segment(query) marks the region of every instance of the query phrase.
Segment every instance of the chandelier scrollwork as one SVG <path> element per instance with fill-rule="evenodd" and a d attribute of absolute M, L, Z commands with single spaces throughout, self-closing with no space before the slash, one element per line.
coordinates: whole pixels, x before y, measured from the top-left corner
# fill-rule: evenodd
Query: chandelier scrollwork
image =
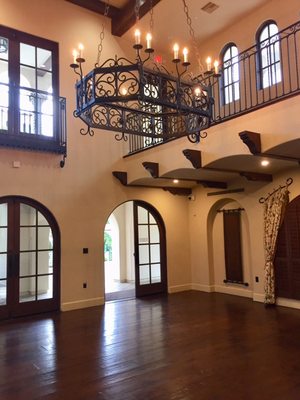
<path fill-rule="evenodd" d="M 125 58 L 110 58 L 99 66 L 99 59 L 92 70 L 84 76 L 82 66 L 85 61 L 82 56 L 83 48 L 73 52 L 74 60 L 71 66 L 80 79 L 75 84 L 76 92 L 76 108 L 74 115 L 84 121 L 88 128 L 83 134 L 89 133 L 96 129 L 100 129 L 119 132 L 115 137 L 118 141 L 127 138 L 127 134 L 136 135 L 151 138 L 167 140 L 180 137 L 187 136 L 193 141 L 199 141 L 202 131 L 210 126 L 214 101 L 212 97 L 212 86 L 219 75 L 215 74 L 215 70 L 211 70 L 195 78 L 188 74 L 188 50 L 183 48 L 183 63 L 179 57 L 179 49 L 177 45 L 174 46 L 174 56 L 175 74 L 170 74 L 164 66 L 152 60 L 152 55 L 154 51 L 151 46 L 152 35 L 148 34 L 146 38 L 145 60 L 141 56 L 142 46 L 140 33 L 137 29 L 135 36 L 136 61 L 132 62 Z"/>

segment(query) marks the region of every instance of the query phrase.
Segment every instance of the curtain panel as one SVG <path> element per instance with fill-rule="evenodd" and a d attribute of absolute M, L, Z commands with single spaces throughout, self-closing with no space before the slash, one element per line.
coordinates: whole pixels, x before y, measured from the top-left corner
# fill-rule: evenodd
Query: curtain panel
<path fill-rule="evenodd" d="M 287 186 L 281 187 L 266 200 L 264 204 L 264 239 L 265 261 L 265 265 L 264 269 L 265 277 L 264 287 L 265 295 L 265 303 L 270 305 L 275 304 L 275 283 L 274 264 L 273 264 L 275 256 L 277 239 L 280 226 L 283 220 L 286 207 L 289 201 L 289 192 Z"/>

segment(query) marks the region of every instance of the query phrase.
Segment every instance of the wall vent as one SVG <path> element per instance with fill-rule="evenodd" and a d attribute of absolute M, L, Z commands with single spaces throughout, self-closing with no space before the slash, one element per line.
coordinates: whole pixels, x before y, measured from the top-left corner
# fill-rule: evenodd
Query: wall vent
<path fill-rule="evenodd" d="M 209 14 L 211 14 L 219 8 L 219 5 L 215 4 L 215 3 L 210 2 L 208 3 L 203 7 L 200 9 Z"/>

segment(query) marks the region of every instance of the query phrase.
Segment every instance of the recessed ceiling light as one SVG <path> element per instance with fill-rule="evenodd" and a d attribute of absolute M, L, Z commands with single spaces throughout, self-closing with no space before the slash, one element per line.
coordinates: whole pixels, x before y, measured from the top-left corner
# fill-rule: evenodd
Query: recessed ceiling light
<path fill-rule="evenodd" d="M 267 160 L 262 160 L 261 163 L 262 166 L 267 166 L 271 163 Z"/>
<path fill-rule="evenodd" d="M 179 180 L 177 179 L 173 179 L 173 183 L 176 184 L 180 183 L 179 182 Z"/>

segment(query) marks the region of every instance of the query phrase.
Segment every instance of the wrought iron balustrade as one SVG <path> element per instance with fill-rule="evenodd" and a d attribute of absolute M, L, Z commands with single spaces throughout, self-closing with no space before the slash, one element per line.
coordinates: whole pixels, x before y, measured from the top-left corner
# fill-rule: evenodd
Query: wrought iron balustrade
<path fill-rule="evenodd" d="M 0 103 L 0 146 L 42 151 L 61 154 L 65 155 L 67 142 L 66 131 L 66 99 L 62 97 L 57 97 L 37 91 L 27 91 L 26 95 L 23 94 L 21 88 L 19 97 L 24 99 L 19 101 L 22 107 L 16 107 L 9 108 L 8 101 Z M 15 98 L 18 98 L 16 90 L 6 85 L 7 99 L 9 94 Z M 47 107 L 42 107 L 46 104 Z"/>
<path fill-rule="evenodd" d="M 300 93 L 300 20 L 279 32 L 260 44 L 255 45 L 240 53 L 230 61 L 226 61 L 226 65 L 221 66 L 221 77 L 217 79 L 211 77 L 212 91 L 212 97 L 214 98 L 213 115 L 211 126 L 221 123 L 259 109 L 298 94 Z M 170 142 L 170 140 L 157 138 L 151 139 L 129 135 L 128 145 L 130 154 L 164 143 Z M 236 86 L 232 85 L 229 89 L 224 88 L 228 85 L 228 79 L 225 85 L 225 78 L 224 74 L 231 68 L 237 70 L 236 65 L 238 65 L 238 95 L 231 93 L 225 97 L 225 90 L 236 90 Z M 261 70 L 261 57 L 269 57 L 270 66 Z M 280 62 L 274 60 L 272 54 L 276 50 L 279 54 Z M 277 64 L 279 64 L 280 68 L 279 73 Z M 277 74 L 275 79 L 273 74 Z M 228 99 L 233 100 L 228 103 Z"/>

